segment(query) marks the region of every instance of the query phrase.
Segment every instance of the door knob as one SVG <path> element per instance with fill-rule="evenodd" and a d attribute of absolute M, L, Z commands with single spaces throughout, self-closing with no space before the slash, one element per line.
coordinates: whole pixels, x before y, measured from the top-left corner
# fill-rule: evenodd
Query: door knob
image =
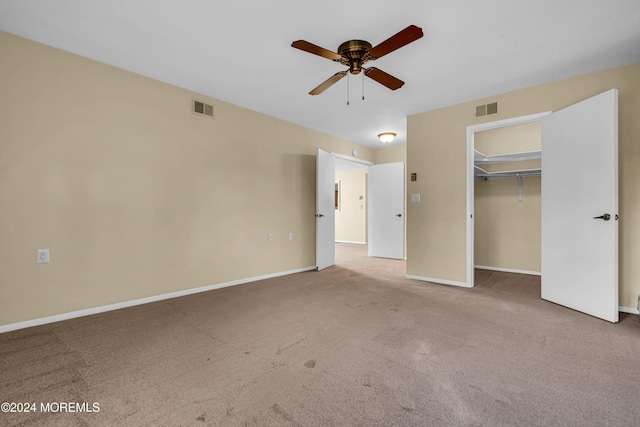
<path fill-rule="evenodd" d="M 315 217 L 318 218 L 324 217 L 324 215 L 322 214 L 316 214 Z"/>
<path fill-rule="evenodd" d="M 401 217 L 402 217 L 402 214 L 397 214 L 394 216 Z"/>
<path fill-rule="evenodd" d="M 611 219 L 611 215 L 607 213 L 604 214 L 600 216 L 594 217 L 594 219 L 603 219 L 605 221 L 609 221 Z"/>

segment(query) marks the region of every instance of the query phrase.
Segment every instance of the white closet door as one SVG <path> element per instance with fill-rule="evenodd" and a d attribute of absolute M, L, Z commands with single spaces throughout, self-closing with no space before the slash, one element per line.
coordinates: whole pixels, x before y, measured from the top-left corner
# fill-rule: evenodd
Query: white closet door
<path fill-rule="evenodd" d="M 369 200 L 369 235 L 368 248 L 369 256 L 399 259 L 404 259 L 404 162 L 393 163 L 369 166 L 368 182 Z"/>
<path fill-rule="evenodd" d="M 614 89 L 544 117 L 542 121 L 542 283 L 541 290 L 542 298 L 611 322 L 618 322 L 618 173 L 617 168 L 618 120 L 617 116 L 618 90 Z"/>

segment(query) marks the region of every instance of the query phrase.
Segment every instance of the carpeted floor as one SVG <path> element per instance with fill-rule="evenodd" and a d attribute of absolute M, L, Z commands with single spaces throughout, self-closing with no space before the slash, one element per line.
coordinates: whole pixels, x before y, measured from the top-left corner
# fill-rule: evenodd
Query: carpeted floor
<path fill-rule="evenodd" d="M 539 299 L 539 277 L 477 270 L 475 289 L 456 288 L 405 279 L 404 261 L 366 258 L 366 246 L 337 244 L 338 265 L 321 272 L 307 272 L 18 331 L 0 334 L 0 401 L 37 403 L 37 413 L 0 413 L 0 425 L 51 426 L 117 425 L 346 426 L 628 426 L 640 424 L 640 316 L 621 314 L 620 324 L 610 324 Z M 42 413 L 40 403 L 82 402 L 99 404 L 99 412 Z"/>

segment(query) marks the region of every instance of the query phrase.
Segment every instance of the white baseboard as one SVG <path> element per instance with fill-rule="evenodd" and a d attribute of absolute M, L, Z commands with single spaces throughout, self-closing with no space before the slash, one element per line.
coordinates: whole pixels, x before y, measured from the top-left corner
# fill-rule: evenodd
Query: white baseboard
<path fill-rule="evenodd" d="M 442 279 L 430 278 L 421 276 L 407 275 L 406 274 L 405 278 L 411 279 L 429 282 L 439 284 L 450 285 L 454 286 L 470 288 L 471 287 L 467 283 Z"/>
<path fill-rule="evenodd" d="M 243 279 L 179 291 L 138 299 L 97 307 L 70 312 L 41 318 L 3 325 L 0 325 L 0 333 L 41 325 L 115 310 L 149 303 L 213 290 L 248 283 L 308 271 L 315 270 L 316 266 L 312 266 L 302 268 Z"/>
<path fill-rule="evenodd" d="M 619 306 L 619 312 L 622 312 L 632 314 L 636 314 L 636 315 L 640 314 L 640 313 L 637 309 L 629 307 Z"/>
<path fill-rule="evenodd" d="M 496 271 L 514 273 L 541 276 L 541 272 L 537 271 L 522 270 L 516 269 L 505 268 L 489 266 L 475 265 L 474 268 L 479 269 Z"/>
<path fill-rule="evenodd" d="M 351 241 L 339 240 L 335 240 L 335 243 L 343 243 L 358 244 L 365 245 L 368 243 L 366 242 Z"/>
<path fill-rule="evenodd" d="M 441 279 L 437 279 L 420 276 L 410 275 L 406 275 L 405 278 L 411 279 L 430 282 L 438 284 L 442 284 L 470 288 L 466 283 Z M 623 306 L 619 306 L 619 311 L 621 312 L 638 315 L 640 312 L 638 309 Z M 514 272 L 524 274 L 536 274 L 536 272 L 531 272 L 521 273 L 521 270 L 515 271 L 508 271 L 505 269 L 495 270 L 500 271 Z M 482 266 L 475 266 L 475 268 L 494 270 L 494 267 L 485 268 Z M 537 273 L 538 275 L 541 273 Z"/>

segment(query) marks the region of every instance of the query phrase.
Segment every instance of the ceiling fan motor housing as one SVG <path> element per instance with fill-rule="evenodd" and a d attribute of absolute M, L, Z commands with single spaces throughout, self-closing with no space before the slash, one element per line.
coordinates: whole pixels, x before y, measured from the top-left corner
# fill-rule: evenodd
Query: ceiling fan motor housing
<path fill-rule="evenodd" d="M 372 46 L 369 42 L 362 40 L 351 40 L 341 44 L 338 49 L 338 53 L 345 59 L 344 64 L 349 66 L 349 70 L 351 74 L 359 74 L 362 70 L 362 66 L 367 60 L 365 57 L 372 47 Z"/>

